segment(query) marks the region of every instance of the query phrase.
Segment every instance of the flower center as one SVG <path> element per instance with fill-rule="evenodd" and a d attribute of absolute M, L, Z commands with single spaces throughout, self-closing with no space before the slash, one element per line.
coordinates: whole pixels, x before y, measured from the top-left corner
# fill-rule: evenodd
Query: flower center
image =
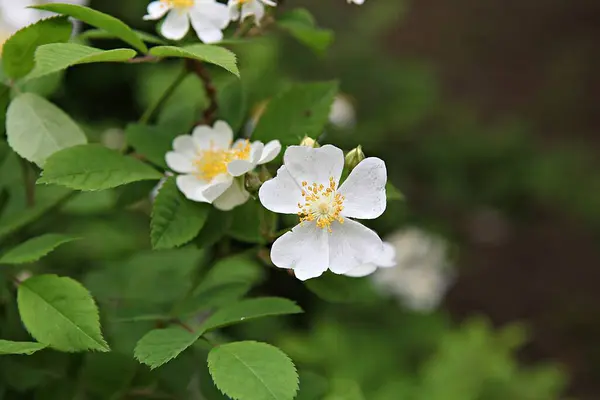
<path fill-rule="evenodd" d="M 186 9 L 192 7 L 194 4 L 194 0 L 160 0 L 168 6 L 179 9 Z"/>
<path fill-rule="evenodd" d="M 336 221 L 343 223 L 344 219 L 340 214 L 344 208 L 343 204 L 345 197 L 336 192 L 336 185 L 333 177 L 330 177 L 328 188 L 322 184 L 312 183 L 310 186 L 307 181 L 302 182 L 302 195 L 304 198 L 305 203 L 298 203 L 299 210 L 298 214 L 301 223 L 308 221 L 315 221 L 317 226 L 322 229 L 327 228 L 330 233 L 332 222 Z"/>
<path fill-rule="evenodd" d="M 246 160 L 250 158 L 251 147 L 249 141 L 245 140 L 246 141 L 240 142 L 233 148 L 229 149 L 215 149 L 212 143 L 208 150 L 203 150 L 198 153 L 198 158 L 192 162 L 197 170 L 196 176 L 203 180 L 210 181 L 219 175 L 227 173 L 227 165 L 234 160 Z"/>

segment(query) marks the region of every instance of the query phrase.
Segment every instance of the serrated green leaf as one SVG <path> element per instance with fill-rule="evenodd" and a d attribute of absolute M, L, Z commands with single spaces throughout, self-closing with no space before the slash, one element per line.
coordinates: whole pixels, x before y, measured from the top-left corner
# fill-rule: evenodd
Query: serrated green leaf
<path fill-rule="evenodd" d="M 201 61 L 213 64 L 221 67 L 239 77 L 239 71 L 237 66 L 235 54 L 229 50 L 219 46 L 203 44 L 195 44 L 182 47 L 168 46 L 158 46 L 151 49 L 149 54 L 159 57 L 168 57 L 187 58 Z"/>
<path fill-rule="evenodd" d="M 192 240 L 200 231 L 207 219 L 210 209 L 210 205 L 205 203 L 197 203 L 187 199 L 179 190 L 176 184 L 175 177 L 169 177 L 164 183 L 155 199 L 153 207 L 151 222 L 151 241 L 154 249 L 167 249 L 181 246 Z"/>
<path fill-rule="evenodd" d="M 250 341 L 230 343 L 216 347 L 211 350 L 208 357 L 209 370 L 215 384 L 223 393 L 235 400 L 293 400 L 298 390 L 298 375 L 294 365 L 287 355 L 277 348 L 268 344 Z"/>
<path fill-rule="evenodd" d="M 12 149 L 22 157 L 43 167 L 48 157 L 63 149 L 87 143 L 87 138 L 78 125 L 73 122 L 70 117 L 57 107 L 43 98 L 31 93 L 24 93 L 15 98 L 9 105 L 6 122 L 8 142 Z"/>
<path fill-rule="evenodd" d="M 39 342 L 50 346 L 61 351 L 72 352 L 88 350 L 108 351 L 110 350 L 101 333 L 98 310 L 89 292 L 78 282 L 70 278 L 53 275 L 41 275 L 27 279 L 18 286 L 18 307 L 23 323 L 32 336 Z"/>
<path fill-rule="evenodd" d="M 76 65 L 83 64 L 109 62 L 124 62 L 130 59 L 136 55 L 135 51 L 131 49 L 124 49 L 104 50 L 73 43 L 53 43 L 40 46 L 35 53 L 35 67 L 25 79 L 34 79 L 63 70 Z"/>
<path fill-rule="evenodd" d="M 190 332 L 180 327 L 170 327 L 165 329 L 158 329 L 150 331 L 138 342 L 134 351 L 135 358 L 139 361 L 149 366 L 153 369 L 158 367 L 173 359 L 199 339 L 200 333 Z"/>
<path fill-rule="evenodd" d="M 72 189 L 87 191 L 108 189 L 138 181 L 147 180 L 159 180 L 163 175 L 148 165 L 134 158 L 125 156 L 117 152 L 100 145 L 91 144 L 73 147 L 63 150 L 51 156 L 47 161 L 43 172 L 37 183 L 46 184 L 56 184 L 68 187 Z"/>
<path fill-rule="evenodd" d="M 40 343 L 30 342 L 19 342 L 3 340 L 0 340 L 0 355 L 19 354 L 31 355 L 32 354 L 47 347 L 48 346 Z"/>
<path fill-rule="evenodd" d="M 270 316 L 303 313 L 302 309 L 292 301 L 284 298 L 268 297 L 262 298 L 248 299 L 232 304 L 220 309 L 213 314 L 202 324 L 200 329 L 205 332 L 238 323 L 258 318 Z"/>
<path fill-rule="evenodd" d="M 8 251 L 4 255 L 0 257 L 0 264 L 19 264 L 33 262 L 38 260 L 51 252 L 61 245 L 78 239 L 76 238 L 60 234 L 46 234 L 41 236 L 31 239 Z"/>
<path fill-rule="evenodd" d="M 148 48 L 144 43 L 132 29 L 120 20 L 107 14 L 82 6 L 70 4 L 63 4 L 56 3 L 33 6 L 32 8 L 53 12 L 60 14 L 69 16 L 80 20 L 90 25 L 104 30 L 113 34 L 125 42 L 144 53 L 148 53 Z"/>
<path fill-rule="evenodd" d="M 72 30 L 72 23 L 65 17 L 54 17 L 39 21 L 18 31 L 5 42 L 2 49 L 2 62 L 4 73 L 9 77 L 13 79 L 18 79 L 28 74 L 34 67 L 34 54 L 37 48 L 40 46 L 52 43 L 66 43 L 70 38 Z"/>
<path fill-rule="evenodd" d="M 265 112 L 259 121 L 255 130 L 252 135 L 253 140 L 258 140 L 266 142 L 277 139 L 284 145 L 297 145 L 304 136 L 315 138 L 322 134 L 327 122 L 331 107 L 338 90 L 338 82 L 321 82 L 319 83 L 297 84 L 280 94 L 270 101 Z"/>
<path fill-rule="evenodd" d="M 308 47 L 316 53 L 321 55 L 324 54 L 333 41 L 333 31 L 324 29 L 318 28 L 313 17 L 307 9 L 295 9 L 283 14 L 277 21 L 278 26 L 287 31 L 299 41 Z"/>
<path fill-rule="evenodd" d="M 172 143 L 177 134 L 170 130 L 164 127 L 160 127 L 137 124 L 129 124 L 125 131 L 127 143 L 133 147 L 137 153 L 143 156 L 149 161 L 156 165 L 164 168 L 168 168 L 165 159 L 166 153 L 172 149 Z"/>

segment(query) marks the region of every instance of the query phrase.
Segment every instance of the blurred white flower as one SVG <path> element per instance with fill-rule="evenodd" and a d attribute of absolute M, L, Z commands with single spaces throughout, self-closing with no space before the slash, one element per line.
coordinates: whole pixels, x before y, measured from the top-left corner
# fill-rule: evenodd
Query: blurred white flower
<path fill-rule="evenodd" d="M 53 3 L 64 3 L 80 5 L 84 5 L 88 4 L 89 0 L 0 0 L 0 14 L 2 21 L 2 27 L 8 31 L 11 34 L 24 27 L 34 23 L 42 19 L 56 14 L 50 12 L 27 8 L 31 6 Z"/>
<path fill-rule="evenodd" d="M 363 4 L 365 0 L 347 0 L 349 4 L 352 3 L 359 5 L 362 5 Z"/>
<path fill-rule="evenodd" d="M 340 129 L 348 129 L 354 127 L 356 123 L 356 114 L 354 106 L 348 96 L 342 94 L 338 94 L 335 98 L 330 111 L 329 118 L 330 123 L 334 126 Z"/>
<path fill-rule="evenodd" d="M 250 16 L 254 16 L 256 25 L 260 25 L 260 22 L 264 16 L 265 12 L 265 5 L 274 7 L 278 5 L 274 1 L 268 0 L 229 0 L 228 6 L 230 11 L 230 16 L 232 21 L 236 21 L 240 19 L 243 21 Z"/>
<path fill-rule="evenodd" d="M 439 304 L 453 280 L 453 274 L 448 258 L 447 243 L 441 238 L 415 228 L 410 228 L 391 235 L 388 239 L 396 254 L 396 266 L 391 268 L 378 268 L 372 276 L 377 287 L 384 291 L 397 297 L 410 309 L 426 312 L 435 309 Z M 363 266 L 363 274 L 354 276 L 363 276 L 375 270 L 370 266 Z M 376 266 L 385 266 L 376 262 Z"/>
<path fill-rule="evenodd" d="M 293 269 L 296 277 L 301 280 L 318 277 L 328 269 L 337 274 L 344 274 L 358 266 L 376 259 L 383 250 L 381 239 L 375 232 L 350 218 L 371 219 L 379 217 L 386 209 L 385 187 L 387 178 L 385 163 L 381 160 L 373 157 L 365 159 L 352 171 L 347 179 L 338 187 L 344 165 L 344 156 L 342 150 L 329 144 L 319 148 L 300 146 L 289 146 L 284 155 L 284 165 L 280 167 L 275 178 L 264 183 L 259 190 L 259 198 L 264 207 L 276 213 L 297 214 L 301 222 L 274 242 L 271 251 L 271 260 L 278 268 Z"/>
<path fill-rule="evenodd" d="M 101 143 L 105 146 L 111 149 L 116 150 L 121 150 L 126 144 L 125 134 L 123 130 L 119 128 L 109 128 L 102 132 L 100 139 Z"/>
<path fill-rule="evenodd" d="M 190 200 L 209 203 L 222 210 L 230 210 L 246 202 L 250 194 L 245 190 L 243 178 L 239 178 L 259 165 L 272 161 L 279 153 L 282 145 L 276 140 L 270 142 L 265 145 L 257 141 L 250 143 L 249 140 L 239 139 L 232 146 L 233 132 L 229 125 L 222 121 L 217 121 L 213 127 L 203 125 L 196 127 L 191 135 L 183 135 L 176 138 L 173 143 L 173 151 L 166 153 L 166 162 L 173 171 L 181 173 L 176 180 L 179 190 Z"/>
<path fill-rule="evenodd" d="M 190 26 L 190 22 L 198 37 L 205 43 L 213 43 L 222 40 L 223 36 L 222 30 L 226 28 L 230 21 L 229 9 L 226 5 L 219 3 L 215 0 L 158 0 L 150 3 L 147 8 L 147 15 L 144 16 L 144 20 L 158 20 L 167 15 L 160 29 L 162 35 L 166 38 L 173 40 L 180 40 L 188 33 Z"/>

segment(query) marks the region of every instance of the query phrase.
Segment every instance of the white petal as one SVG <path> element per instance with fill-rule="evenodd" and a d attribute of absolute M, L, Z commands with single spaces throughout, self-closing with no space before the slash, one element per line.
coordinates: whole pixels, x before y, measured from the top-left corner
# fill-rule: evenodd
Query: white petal
<path fill-rule="evenodd" d="M 268 163 L 275 159 L 281 150 L 281 144 L 278 140 L 274 140 L 267 143 L 264 147 L 261 158 L 259 159 L 258 164 L 260 165 Z"/>
<path fill-rule="evenodd" d="M 228 4 L 228 6 L 230 14 L 230 19 L 233 21 L 238 21 L 240 17 L 240 13 L 239 0 L 230 0 Z"/>
<path fill-rule="evenodd" d="M 173 148 L 176 152 L 186 156 L 191 159 L 194 159 L 197 155 L 197 151 L 196 144 L 193 139 L 191 135 L 182 135 L 175 138 L 173 142 Z"/>
<path fill-rule="evenodd" d="M 218 209 L 224 211 L 228 211 L 232 209 L 245 203 L 249 198 L 250 194 L 244 189 L 243 185 L 243 181 L 239 180 L 234 180 L 233 184 L 220 196 L 212 204 Z"/>
<path fill-rule="evenodd" d="M 298 203 L 305 203 L 301 194 L 302 190 L 296 181 L 292 177 L 286 167 L 283 166 L 278 169 L 276 177 L 262 184 L 259 190 L 259 198 L 264 207 L 273 212 L 285 214 L 296 214 L 299 210 Z"/>
<path fill-rule="evenodd" d="M 376 265 L 371 263 L 367 263 L 359 266 L 351 270 L 344 274 L 345 276 L 354 277 L 362 277 L 367 276 L 373 273 L 377 270 L 377 266 Z"/>
<path fill-rule="evenodd" d="M 182 193 L 189 199 L 193 201 L 202 202 L 209 202 L 202 194 L 202 192 L 206 186 L 206 182 L 199 180 L 196 176 L 192 175 L 181 175 L 176 177 L 176 182 L 177 186 Z"/>
<path fill-rule="evenodd" d="M 251 162 L 246 160 L 234 160 L 229 163 L 227 167 L 228 173 L 235 177 L 238 177 L 245 174 L 253 169 L 254 169 L 255 165 Z"/>
<path fill-rule="evenodd" d="M 256 141 L 251 144 L 251 151 L 250 158 L 251 162 L 255 165 L 257 165 L 262 156 L 265 146 L 262 142 L 258 141 Z"/>
<path fill-rule="evenodd" d="M 260 0 L 265 4 L 273 7 L 277 6 L 277 3 L 271 0 Z"/>
<path fill-rule="evenodd" d="M 213 0 L 197 0 L 195 6 L 190 11 L 190 15 L 192 20 L 196 17 L 201 17 L 211 22 L 212 26 L 220 30 L 226 29 L 230 21 L 230 16 L 228 6 L 217 2 Z"/>
<path fill-rule="evenodd" d="M 233 183 L 233 177 L 227 174 L 221 174 L 208 183 L 203 189 L 202 194 L 207 200 L 207 201 L 211 203 L 224 193 Z"/>
<path fill-rule="evenodd" d="M 165 157 L 165 160 L 170 169 L 176 172 L 181 173 L 188 173 L 195 172 L 196 169 L 193 163 L 192 159 L 180 153 L 176 152 L 168 152 Z"/>
<path fill-rule="evenodd" d="M 251 16 L 254 15 L 256 24 L 259 25 L 265 13 L 265 8 L 263 4 L 258 0 L 253 0 L 249 2 L 242 5 L 241 16 L 242 21 Z"/>
<path fill-rule="evenodd" d="M 180 40 L 186 35 L 189 30 L 189 21 L 188 14 L 179 10 L 173 9 L 168 14 L 165 20 L 162 25 L 161 29 L 161 33 L 165 38 L 173 40 Z"/>
<path fill-rule="evenodd" d="M 349 219 L 345 219 L 343 224 L 335 222 L 331 225 L 332 232 L 328 233 L 329 245 L 329 267 L 331 271 L 337 274 L 344 274 L 353 269 L 363 264 L 373 262 L 380 255 L 383 250 L 383 245 L 381 240 L 375 232 L 361 224 L 355 221 Z"/>
<path fill-rule="evenodd" d="M 157 20 L 161 18 L 171 9 L 165 2 L 159 1 L 153 1 L 148 5 L 147 10 L 147 15 L 142 18 L 145 20 Z"/>
<path fill-rule="evenodd" d="M 204 125 L 196 127 L 192 134 L 194 140 L 199 149 L 227 149 L 230 147 L 233 137 L 233 133 L 227 124 L 221 121 L 217 121 L 214 126 L 214 128 Z"/>
<path fill-rule="evenodd" d="M 199 39 L 203 42 L 207 44 L 215 43 L 221 41 L 223 38 L 223 34 L 222 30 L 213 25 L 214 24 L 204 17 L 193 17 L 191 20 L 194 29 Z"/>
<path fill-rule="evenodd" d="M 327 236 L 327 231 L 316 227 L 315 223 L 305 223 L 307 224 L 298 225 L 275 241 L 271 250 L 271 260 L 278 268 L 294 269 L 297 279 L 304 280 L 317 277 L 327 270 L 328 259 Z"/>
<path fill-rule="evenodd" d="M 385 187 L 387 179 L 387 173 L 385 163 L 379 158 L 371 157 L 364 160 L 357 165 L 346 180 L 339 188 L 338 193 L 345 196 L 343 216 L 362 219 L 373 219 L 382 215 L 386 208 L 386 196 Z"/>
<path fill-rule="evenodd" d="M 396 251 L 394 247 L 389 243 L 383 241 L 383 250 L 381 254 L 377 258 L 374 262 L 378 267 L 387 268 L 393 267 L 397 265 L 396 258 Z"/>
<path fill-rule="evenodd" d="M 284 155 L 284 164 L 293 178 L 299 183 L 307 181 L 309 185 L 313 183 L 322 184 L 328 187 L 330 177 L 333 177 L 337 188 L 344 164 L 344 156 L 342 150 L 336 147 L 330 145 L 326 145 L 320 148 L 312 148 L 304 146 L 289 146 Z"/>

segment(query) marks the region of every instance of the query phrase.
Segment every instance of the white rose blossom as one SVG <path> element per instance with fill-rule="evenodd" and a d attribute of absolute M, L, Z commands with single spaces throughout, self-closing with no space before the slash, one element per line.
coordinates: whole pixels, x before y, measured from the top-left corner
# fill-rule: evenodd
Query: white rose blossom
<path fill-rule="evenodd" d="M 219 3 L 214 0 L 158 0 L 150 3 L 147 8 L 147 15 L 144 16 L 144 20 L 158 20 L 167 15 L 160 29 L 162 35 L 166 38 L 173 40 L 180 40 L 188 33 L 190 26 L 190 22 L 198 37 L 205 43 L 213 43 L 222 40 L 223 36 L 222 30 L 226 28 L 230 21 L 229 11 L 226 5 Z"/>
<path fill-rule="evenodd" d="M 230 11 L 230 17 L 232 21 L 236 21 L 240 19 L 244 21 L 247 17 L 254 16 L 256 25 L 260 25 L 260 22 L 264 16 L 265 12 L 265 5 L 274 7 L 278 5 L 274 1 L 268 0 L 229 0 L 228 6 Z"/>
<path fill-rule="evenodd" d="M 166 161 L 169 167 L 174 171 L 181 174 L 176 179 L 179 190 L 190 200 L 209 203 L 222 210 L 230 210 L 246 202 L 250 194 L 244 189 L 243 175 L 253 169 L 258 165 L 270 162 L 279 154 L 281 147 L 279 141 L 275 140 L 266 144 L 256 141 L 251 143 L 248 139 L 239 139 L 233 143 L 233 132 L 229 125 L 222 121 L 217 121 L 213 127 L 203 125 L 196 127 L 191 135 L 183 135 L 176 138 L 173 143 L 173 151 L 166 153 Z"/>
<path fill-rule="evenodd" d="M 35 23 L 44 18 L 54 15 L 53 13 L 45 11 L 29 8 L 32 6 L 53 3 L 64 3 L 80 5 L 86 5 L 90 0 L 0 0 L 0 13 L 2 21 L 2 31 L 8 31 L 2 33 L 11 34 L 24 27 Z"/>
<path fill-rule="evenodd" d="M 377 259 L 384 249 L 382 241 L 375 232 L 350 218 L 373 219 L 382 215 L 386 207 L 385 187 L 387 178 L 385 163 L 377 158 L 367 158 L 360 163 L 340 186 L 340 179 L 344 165 L 344 155 L 340 149 L 330 145 L 319 148 L 289 146 L 284 155 L 284 165 L 280 167 L 275 178 L 264 183 L 259 190 L 260 202 L 268 209 L 276 213 L 300 215 L 300 223 L 275 241 L 271 250 L 271 260 L 278 268 L 293 269 L 297 279 L 304 280 L 320 276 L 328 269 L 337 274 L 344 274 L 361 265 Z"/>
<path fill-rule="evenodd" d="M 332 105 L 329 116 L 329 122 L 336 127 L 340 129 L 350 129 L 356 125 L 356 112 L 354 106 L 351 101 L 347 96 L 341 94 L 336 96 Z"/>

